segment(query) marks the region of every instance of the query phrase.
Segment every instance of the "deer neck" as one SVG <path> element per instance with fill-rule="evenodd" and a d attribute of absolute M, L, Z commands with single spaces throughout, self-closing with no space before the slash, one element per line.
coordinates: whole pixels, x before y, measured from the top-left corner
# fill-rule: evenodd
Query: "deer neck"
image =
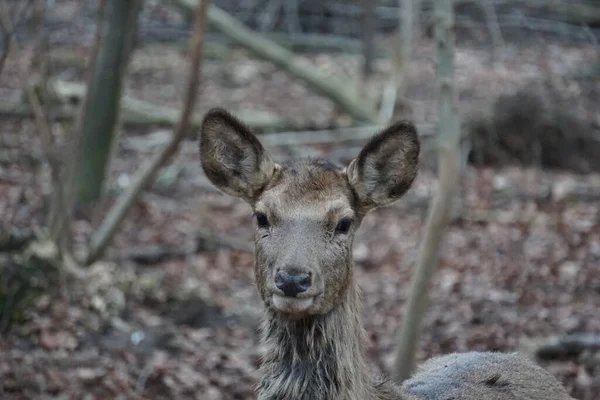
<path fill-rule="evenodd" d="M 258 389 L 258 398 L 262 400 L 288 399 L 299 400 L 369 399 L 373 396 L 369 394 L 373 379 L 368 375 L 363 352 L 364 348 L 365 336 L 361 320 L 360 297 L 356 284 L 352 281 L 344 301 L 326 315 L 310 317 L 302 320 L 292 320 L 269 311 L 262 325 L 262 343 L 266 347 L 263 362 L 263 377 Z"/>

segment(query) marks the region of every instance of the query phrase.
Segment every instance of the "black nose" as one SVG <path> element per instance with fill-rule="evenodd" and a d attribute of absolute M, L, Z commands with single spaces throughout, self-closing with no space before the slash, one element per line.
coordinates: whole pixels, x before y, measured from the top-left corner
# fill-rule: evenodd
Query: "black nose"
<path fill-rule="evenodd" d="M 294 297 L 298 294 L 304 292 L 310 288 L 311 284 L 311 276 L 305 273 L 295 274 L 291 275 L 281 270 L 277 272 L 275 279 L 275 283 L 278 289 L 282 290 L 284 292 L 285 296 Z"/>

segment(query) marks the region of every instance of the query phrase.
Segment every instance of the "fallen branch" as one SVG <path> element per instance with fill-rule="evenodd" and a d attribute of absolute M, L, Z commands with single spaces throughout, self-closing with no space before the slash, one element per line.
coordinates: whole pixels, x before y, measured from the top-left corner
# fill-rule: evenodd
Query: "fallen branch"
<path fill-rule="evenodd" d="M 363 126 L 339 128 L 321 130 L 291 131 L 272 133 L 265 133 L 260 135 L 261 142 L 265 147 L 292 146 L 296 147 L 319 144 L 337 144 L 348 141 L 360 141 L 369 139 L 377 132 L 385 128 L 382 126 L 374 126 L 367 125 Z M 126 148 L 147 150 L 153 147 L 162 145 L 169 140 L 162 132 L 157 132 L 154 134 L 146 135 L 143 137 L 128 137 L 123 139 L 121 143 Z M 430 147 L 427 143 L 433 143 L 435 139 L 434 125 L 427 123 L 416 124 L 419 131 L 420 140 L 424 142 L 425 148 Z"/>
<path fill-rule="evenodd" d="M 138 195 L 154 177 L 156 173 L 176 152 L 190 125 L 190 118 L 195 105 L 200 77 L 200 71 L 203 49 L 206 16 L 209 5 L 209 0 L 203 0 L 196 12 L 191 48 L 189 77 L 184 98 L 184 106 L 170 143 L 145 164 L 133 178 L 132 183 L 117 200 L 104 219 L 96 232 L 92 235 L 89 252 L 86 259 L 86 264 L 90 264 L 100 257 Z"/>
<path fill-rule="evenodd" d="M 131 126 L 146 125 L 173 126 L 177 124 L 179 111 L 173 108 L 159 105 L 129 96 L 125 94 L 122 99 L 120 115 L 122 124 Z M 54 80 L 49 83 L 49 88 L 62 104 L 50 106 L 54 119 L 61 121 L 73 121 L 77 119 L 80 111 L 76 105 L 82 101 L 86 92 L 85 84 Z M 291 124 L 280 118 L 269 113 L 257 112 L 242 112 L 238 113 L 250 128 L 269 131 L 289 128 Z M 33 116 L 33 111 L 29 105 L 19 102 L 14 103 L 0 102 L 0 115 L 11 117 L 25 117 L 29 118 Z M 194 113 L 190 119 L 190 127 L 198 128 L 203 118 L 203 113 Z"/>
<path fill-rule="evenodd" d="M 532 14 L 546 13 L 551 15 L 547 16 L 546 18 L 575 25 L 579 25 L 584 24 L 594 26 L 600 24 L 600 9 L 597 5 L 591 4 L 586 4 L 583 2 L 565 2 L 560 0 L 542 1 L 532 1 L 528 0 L 516 1 L 501 1 L 495 0 L 493 6 L 498 7 L 509 5 L 513 7 Z M 481 7 L 480 1 L 470 0 L 455 0 L 454 7 L 470 5 Z"/>
<path fill-rule="evenodd" d="M 580 4 L 574 4 L 574 2 L 565 2 L 554 0 L 555 1 L 543 2 L 542 10 L 546 10 L 549 12 L 553 12 L 557 14 L 556 19 L 579 25 L 582 24 L 596 26 L 600 23 L 600 9 L 597 5 L 578 3 Z"/>
<path fill-rule="evenodd" d="M 152 245 L 148 246 L 144 246 L 129 248 L 122 256 L 139 264 L 150 265 L 156 264 L 176 259 L 184 258 L 187 254 L 186 251 L 179 249 L 172 249 L 159 245 Z"/>
<path fill-rule="evenodd" d="M 196 252 L 207 251 L 212 251 L 221 248 L 228 248 L 234 250 L 239 250 L 251 253 L 254 253 L 254 245 L 252 242 L 238 238 L 229 236 L 216 234 L 216 233 L 204 228 L 199 228 L 196 232 L 195 236 L 197 243 Z"/>
<path fill-rule="evenodd" d="M 535 352 L 536 356 L 541 359 L 554 359 L 570 357 L 577 357 L 582 353 L 586 351 L 600 351 L 600 335 L 569 335 L 565 337 L 553 338 L 539 344 Z"/>
<path fill-rule="evenodd" d="M 296 50 L 300 51 L 317 52 L 341 52 L 345 54 L 351 53 L 360 54 L 362 47 L 362 43 L 358 40 L 340 36 L 322 34 L 304 33 L 291 35 L 278 33 L 269 33 L 264 35 L 269 39 L 292 51 Z M 385 56 L 383 49 L 375 45 L 375 55 L 381 58 Z"/>
<path fill-rule="evenodd" d="M 327 97 L 343 108 L 347 113 L 357 120 L 373 123 L 378 122 L 377 113 L 372 109 L 371 105 L 365 104 L 357 99 L 347 85 L 330 76 L 325 75 L 297 56 L 276 43 L 271 41 L 249 29 L 236 19 L 212 4 L 208 12 L 208 18 L 213 26 L 239 45 L 247 49 L 260 58 L 266 59 L 295 77 L 305 82 L 309 87 Z M 193 11 L 198 4 L 197 0 L 176 0 L 179 7 L 187 14 Z"/>
<path fill-rule="evenodd" d="M 210 252 L 220 249 L 238 250 L 250 253 L 254 252 L 254 246 L 252 242 L 247 240 L 213 232 L 209 229 L 199 228 L 195 234 L 196 245 L 192 251 L 188 251 L 181 249 L 174 249 L 159 245 L 141 246 L 132 248 L 123 253 L 123 257 L 140 264 L 149 265 L 157 264 L 177 259 L 184 258 L 192 253 Z"/>

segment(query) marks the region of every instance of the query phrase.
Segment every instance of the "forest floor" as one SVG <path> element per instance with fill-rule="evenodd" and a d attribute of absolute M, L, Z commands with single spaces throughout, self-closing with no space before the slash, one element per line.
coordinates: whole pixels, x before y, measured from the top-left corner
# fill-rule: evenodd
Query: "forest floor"
<path fill-rule="evenodd" d="M 173 164 L 133 207 L 105 258 L 86 272 L 85 279 L 71 279 L 38 298 L 25 317 L 25 322 L 0 338 L 0 398 L 5 399 L 99 399 L 104 398 L 237 400 L 254 398 L 260 353 L 256 329 L 262 308 L 254 282 L 251 253 L 211 245 L 210 240 L 198 240 L 198 227 L 247 241 L 251 240 L 250 207 L 211 189 L 200 170 L 195 140 L 185 140 Z M 600 334 L 600 175 L 538 170 L 533 167 L 469 168 L 465 168 L 432 290 L 418 355 L 419 360 L 451 351 L 531 349 L 531 342 L 569 334 Z M 369 335 L 368 358 L 374 372 L 390 371 L 394 335 L 401 322 L 411 271 L 417 258 L 428 203 L 437 187 L 432 161 L 424 157 L 420 174 L 411 192 L 396 205 L 376 211 L 366 217 L 355 241 L 356 276 L 364 295 L 363 317 Z M 198 108 L 199 113 L 216 104 L 237 111 L 275 113 L 305 126 L 324 126 L 345 121 L 328 100 L 324 100 L 267 63 L 249 58 L 242 52 L 233 52 L 227 61 L 206 60 Z M 596 47 L 548 45 L 544 48 L 507 46 L 501 69 L 490 66 L 488 52 L 459 45 L 456 53 L 457 77 L 462 113 L 467 114 L 502 93 L 514 91 L 541 76 L 567 75 L 597 57 Z M 0 219 L 4 225 L 26 229 L 44 227 L 50 181 L 33 123 L 28 120 L 2 119 L 1 148 L 12 161 L 0 161 Z M 178 107 L 187 70 L 183 55 L 170 46 L 153 46 L 139 50 L 132 61 L 126 92 L 158 104 Z M 156 150 L 159 127 L 125 129 L 111 171 L 108 198 L 72 226 L 77 243 L 86 239 L 123 184 L 147 156 Z M 420 122 L 435 122 L 433 44 L 425 39 L 420 42 L 410 67 L 407 97 L 411 99 L 411 117 Z M 539 362 L 581 400 L 600 400 L 600 362 L 591 358 Z M 359 67 L 357 59 L 349 56 L 315 55 L 310 60 L 324 71 L 339 76 Z M 15 59 L 8 62 L 0 86 L 4 98 L 18 94 Z M 598 79 L 586 82 L 560 82 L 567 90 L 600 93 Z M 381 59 L 371 92 L 379 92 L 388 65 Z M 79 73 L 67 69 L 60 74 L 63 79 L 79 79 Z M 600 114 L 577 109 L 595 123 L 600 123 Z M 64 144 L 70 139 L 56 128 L 56 141 Z M 271 149 L 282 159 L 287 152 L 281 147 Z M 348 143 L 320 150 L 332 151 Z"/>

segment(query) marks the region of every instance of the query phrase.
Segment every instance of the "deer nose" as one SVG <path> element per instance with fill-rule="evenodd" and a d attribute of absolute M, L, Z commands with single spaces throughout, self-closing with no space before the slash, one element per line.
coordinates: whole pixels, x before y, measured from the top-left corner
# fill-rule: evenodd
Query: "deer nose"
<path fill-rule="evenodd" d="M 285 295 L 289 297 L 294 297 L 298 294 L 306 291 L 310 288 L 311 284 L 311 279 L 310 275 L 305 273 L 289 274 L 286 272 L 281 270 L 277 272 L 275 279 L 275 284 L 278 289 L 282 290 Z"/>

